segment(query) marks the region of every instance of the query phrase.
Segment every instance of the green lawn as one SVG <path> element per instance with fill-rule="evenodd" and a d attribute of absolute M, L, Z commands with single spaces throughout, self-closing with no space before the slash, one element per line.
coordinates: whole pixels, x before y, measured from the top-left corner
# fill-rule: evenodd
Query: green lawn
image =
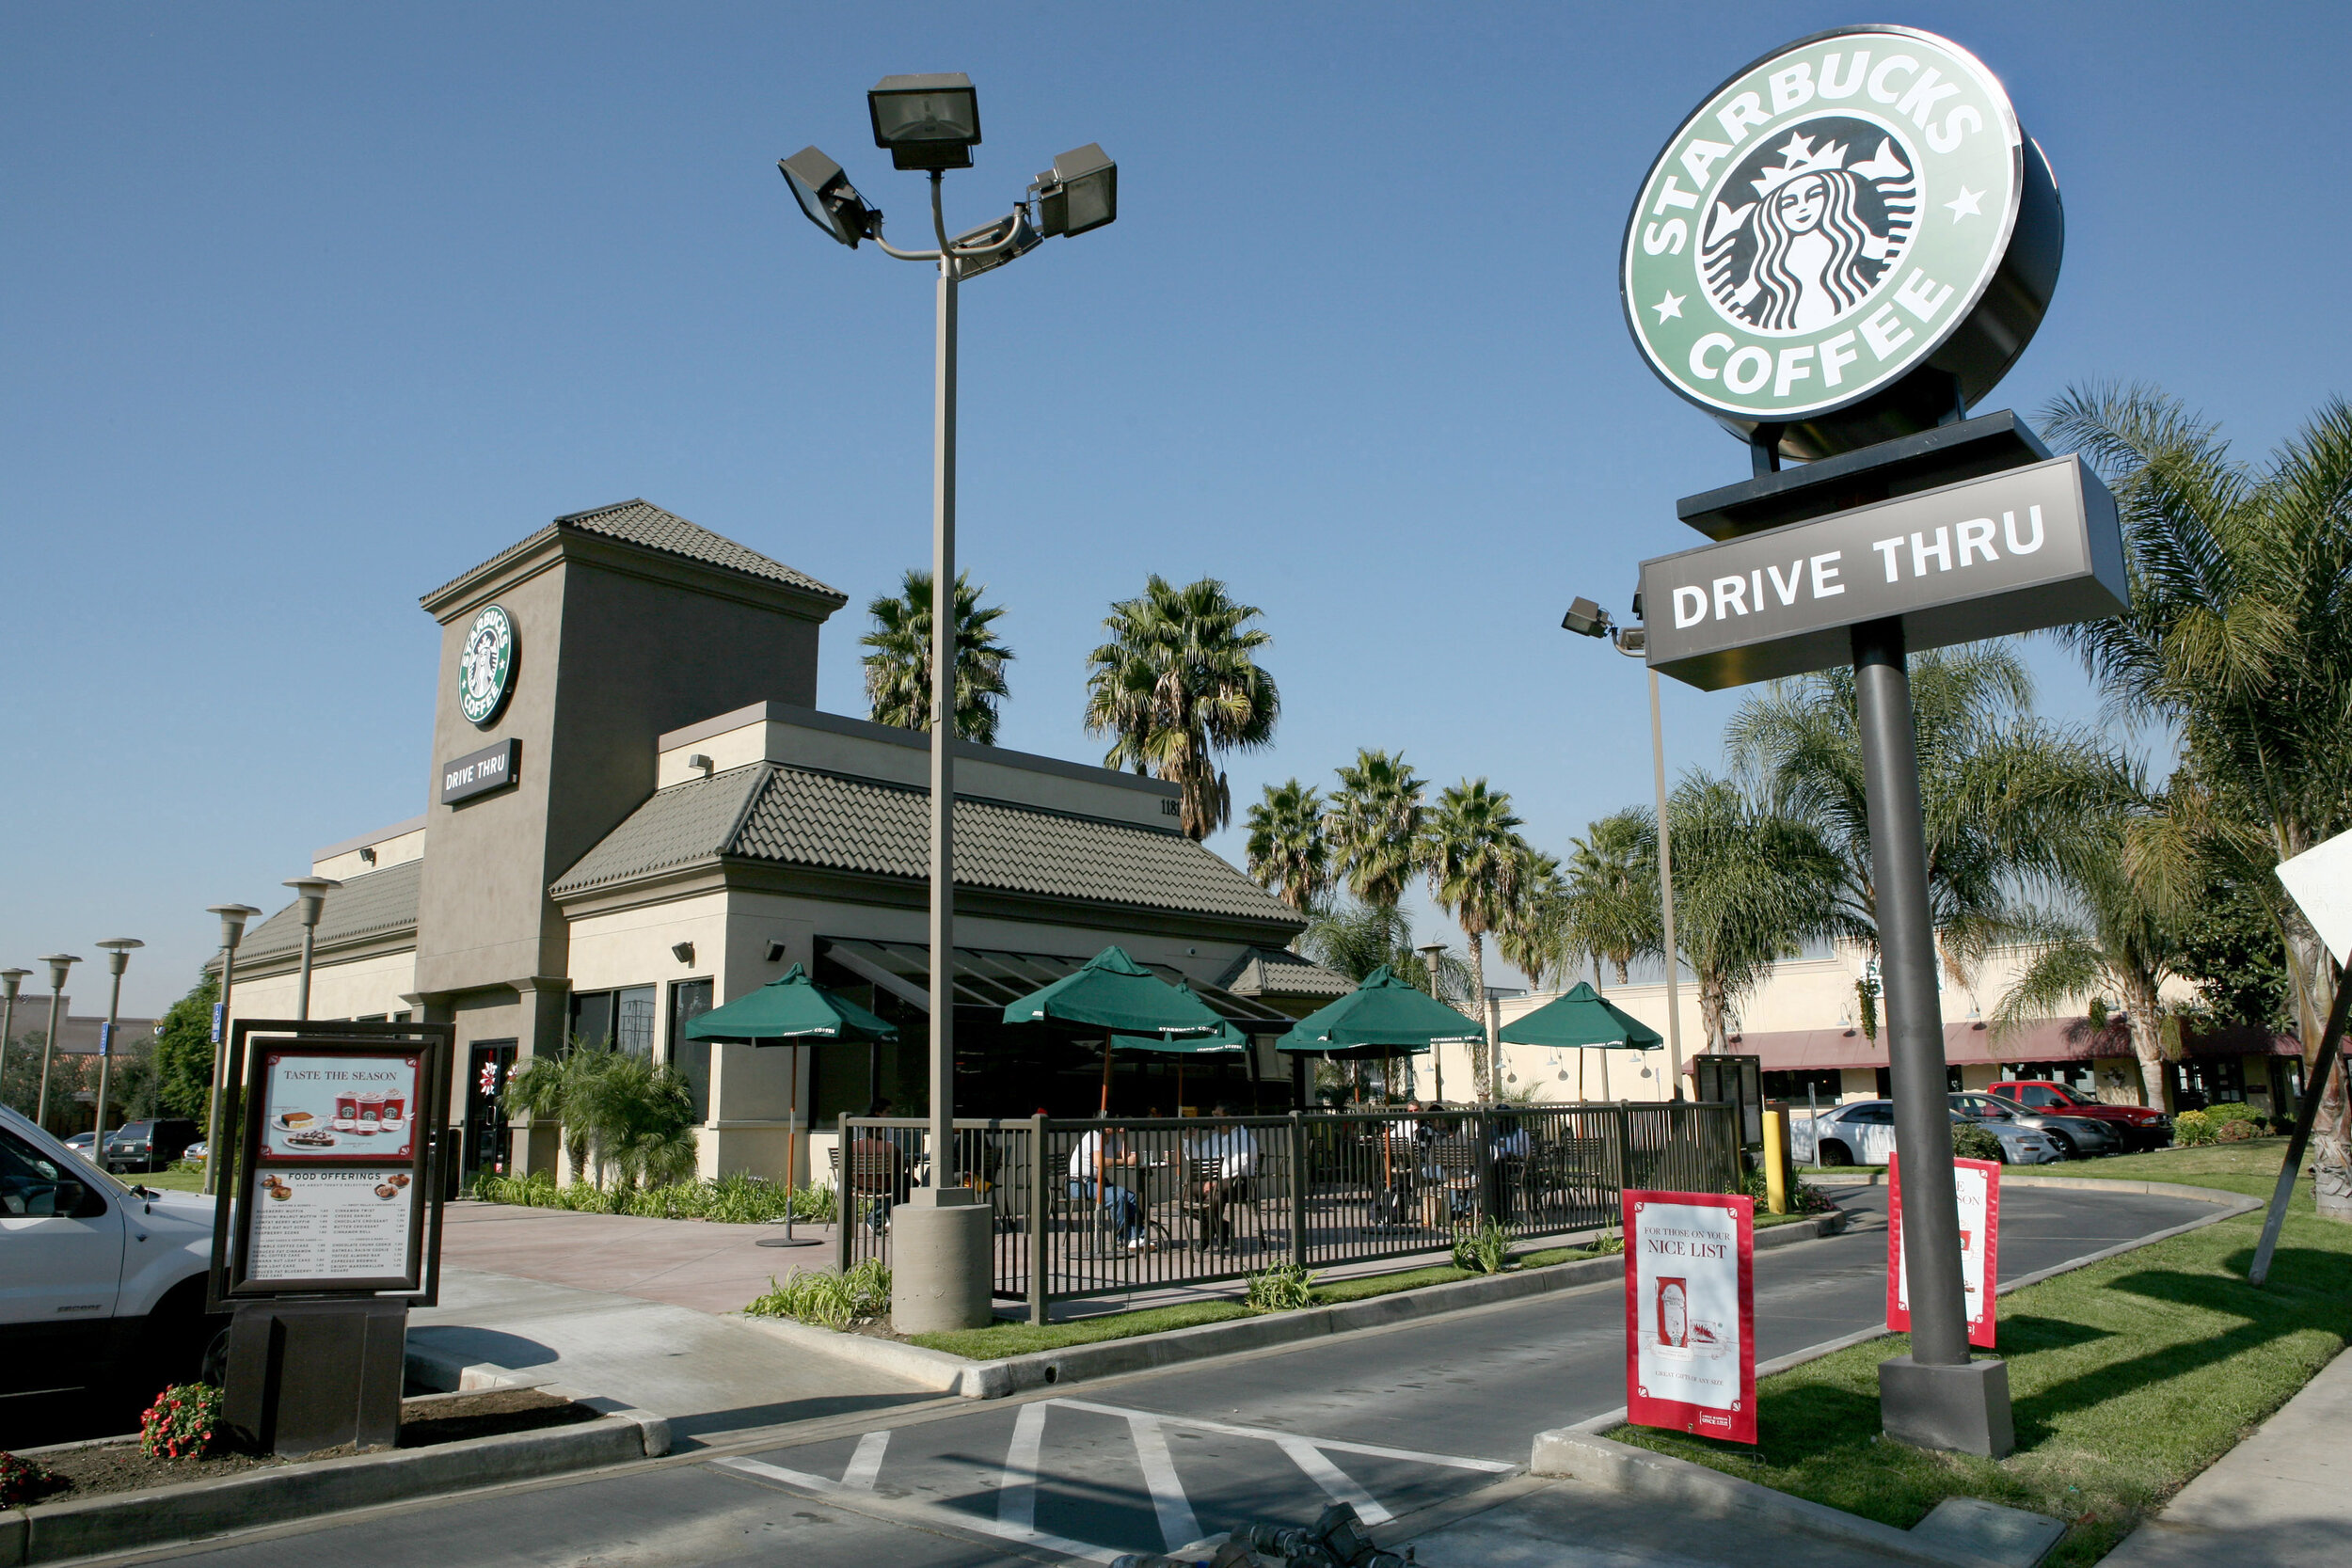
<path fill-rule="evenodd" d="M 1665 1432 L 1622 1427 L 1611 1435 L 1906 1528 L 1947 1496 L 1973 1496 L 2068 1519 L 2073 1527 L 2049 1561 L 2068 1565 L 2090 1563 L 2293 1395 L 2352 1338 L 2352 1227 L 2315 1218 L 2307 1182 L 2293 1204 L 2267 1289 L 2256 1291 L 2244 1279 L 2264 1216 L 2258 1210 L 1999 1298 L 1999 1353 L 2008 1362 L 2019 1449 L 2000 1463 L 1924 1451 L 1880 1440 L 1876 1364 L 1907 1348 L 1902 1337 L 1886 1337 L 1761 1381 L 1758 1444 L 1754 1449 Z M 2171 1181 L 2267 1196 L 2284 1151 L 2282 1138 L 2061 1164 L 2064 1175 Z"/>
<path fill-rule="evenodd" d="M 126 1173 L 119 1179 L 127 1183 L 163 1191 L 201 1192 L 203 1181 L 201 1170 L 165 1169 L 160 1171 L 142 1173 Z"/>

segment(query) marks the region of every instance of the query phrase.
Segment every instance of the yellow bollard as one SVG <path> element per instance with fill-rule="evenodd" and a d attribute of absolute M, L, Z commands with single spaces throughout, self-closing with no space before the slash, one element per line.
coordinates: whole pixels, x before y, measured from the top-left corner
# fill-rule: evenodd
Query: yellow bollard
<path fill-rule="evenodd" d="M 1788 1116 L 1785 1111 L 1766 1110 L 1763 1117 L 1763 1152 L 1766 1179 L 1768 1211 L 1773 1214 L 1788 1213 Z"/>

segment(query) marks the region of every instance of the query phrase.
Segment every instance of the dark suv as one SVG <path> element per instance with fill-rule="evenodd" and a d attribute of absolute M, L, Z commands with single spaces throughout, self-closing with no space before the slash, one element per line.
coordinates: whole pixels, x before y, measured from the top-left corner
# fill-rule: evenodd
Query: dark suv
<path fill-rule="evenodd" d="M 131 1170 L 151 1171 L 166 1168 L 181 1159 L 186 1148 L 202 1135 L 194 1120 L 163 1118 L 129 1122 L 105 1138 L 103 1167 L 113 1174 Z"/>

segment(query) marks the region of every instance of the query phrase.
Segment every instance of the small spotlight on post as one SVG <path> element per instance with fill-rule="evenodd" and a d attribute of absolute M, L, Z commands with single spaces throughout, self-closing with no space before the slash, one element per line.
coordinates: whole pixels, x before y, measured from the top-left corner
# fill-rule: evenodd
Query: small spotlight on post
<path fill-rule="evenodd" d="M 1017 259 L 1042 243 L 1043 236 L 1030 224 L 1026 208 L 1016 208 L 1012 214 L 980 226 L 954 238 L 949 245 L 957 251 L 997 245 L 1011 234 L 1011 242 L 983 255 L 959 257 L 958 277 L 965 280 Z"/>
<path fill-rule="evenodd" d="M 868 206 L 846 176 L 839 164 L 812 145 L 779 162 L 778 166 L 806 217 L 836 241 L 854 249 L 861 239 L 874 236 L 882 215 Z"/>
<path fill-rule="evenodd" d="M 1034 189 L 1039 204 L 1039 225 L 1043 236 L 1076 235 L 1115 221 L 1117 203 L 1117 166 L 1097 144 L 1089 144 L 1057 156 L 1053 168 L 1041 174 Z"/>
<path fill-rule="evenodd" d="M 1606 635 L 1613 626 L 1612 617 L 1594 601 L 1580 595 L 1572 601 L 1561 623 L 1563 629 L 1583 636 L 1597 638 Z"/>
<path fill-rule="evenodd" d="M 891 151 L 895 167 L 901 170 L 937 170 L 972 167 L 971 148 L 982 141 L 975 88 L 966 73 L 888 75 L 869 90 L 869 109 L 877 146 Z"/>

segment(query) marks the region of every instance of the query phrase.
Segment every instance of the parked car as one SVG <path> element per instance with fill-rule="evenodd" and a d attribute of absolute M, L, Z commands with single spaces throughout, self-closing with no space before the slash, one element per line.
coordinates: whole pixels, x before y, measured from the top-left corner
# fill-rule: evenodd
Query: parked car
<path fill-rule="evenodd" d="M 2160 1110 L 2148 1107 L 2105 1103 L 2053 1081 L 2015 1081 L 1993 1083 L 1987 1092 L 2030 1111 L 2046 1112 L 2098 1121 L 2117 1129 L 2123 1136 L 2125 1148 L 2156 1148 L 2169 1146 L 2172 1138 L 2172 1120 Z"/>
<path fill-rule="evenodd" d="M 210 1257 L 214 1200 L 192 1194 L 156 1193 L 125 1184 L 80 1159 L 22 1115 L 0 1106 L 0 1395 L 71 1388 L 113 1388 L 145 1397 L 166 1384 L 196 1377 L 207 1347 L 228 1320 L 205 1313 L 205 1275 Z"/>
<path fill-rule="evenodd" d="M 93 1132 L 78 1133 L 65 1140 L 68 1147 L 86 1160 L 92 1159 L 96 1137 Z"/>
<path fill-rule="evenodd" d="M 1817 1126 L 1811 1118 L 1790 1117 L 1791 1154 L 1802 1164 L 1884 1165 L 1895 1146 L 1894 1103 L 1890 1099 L 1849 1102 L 1820 1112 Z M 2001 1142 L 2003 1163 L 2024 1164 L 2055 1163 L 2066 1157 L 2043 1133 L 2010 1121 L 1979 1123 L 1954 1110 L 1951 1117 L 1956 1124 L 1983 1125 Z"/>
<path fill-rule="evenodd" d="M 159 1118 L 129 1122 L 108 1136 L 104 1148 L 104 1165 L 109 1172 L 118 1174 L 128 1170 L 151 1171 L 166 1168 L 179 1160 L 188 1147 L 202 1135 L 193 1119 Z"/>
<path fill-rule="evenodd" d="M 2120 1153 L 2126 1147 L 2121 1130 L 2099 1120 L 2029 1110 L 1988 1094 L 1971 1092 L 1949 1095 L 1952 1109 L 1999 1134 L 1998 1123 L 2009 1122 L 2041 1132 L 2069 1159 Z"/>

